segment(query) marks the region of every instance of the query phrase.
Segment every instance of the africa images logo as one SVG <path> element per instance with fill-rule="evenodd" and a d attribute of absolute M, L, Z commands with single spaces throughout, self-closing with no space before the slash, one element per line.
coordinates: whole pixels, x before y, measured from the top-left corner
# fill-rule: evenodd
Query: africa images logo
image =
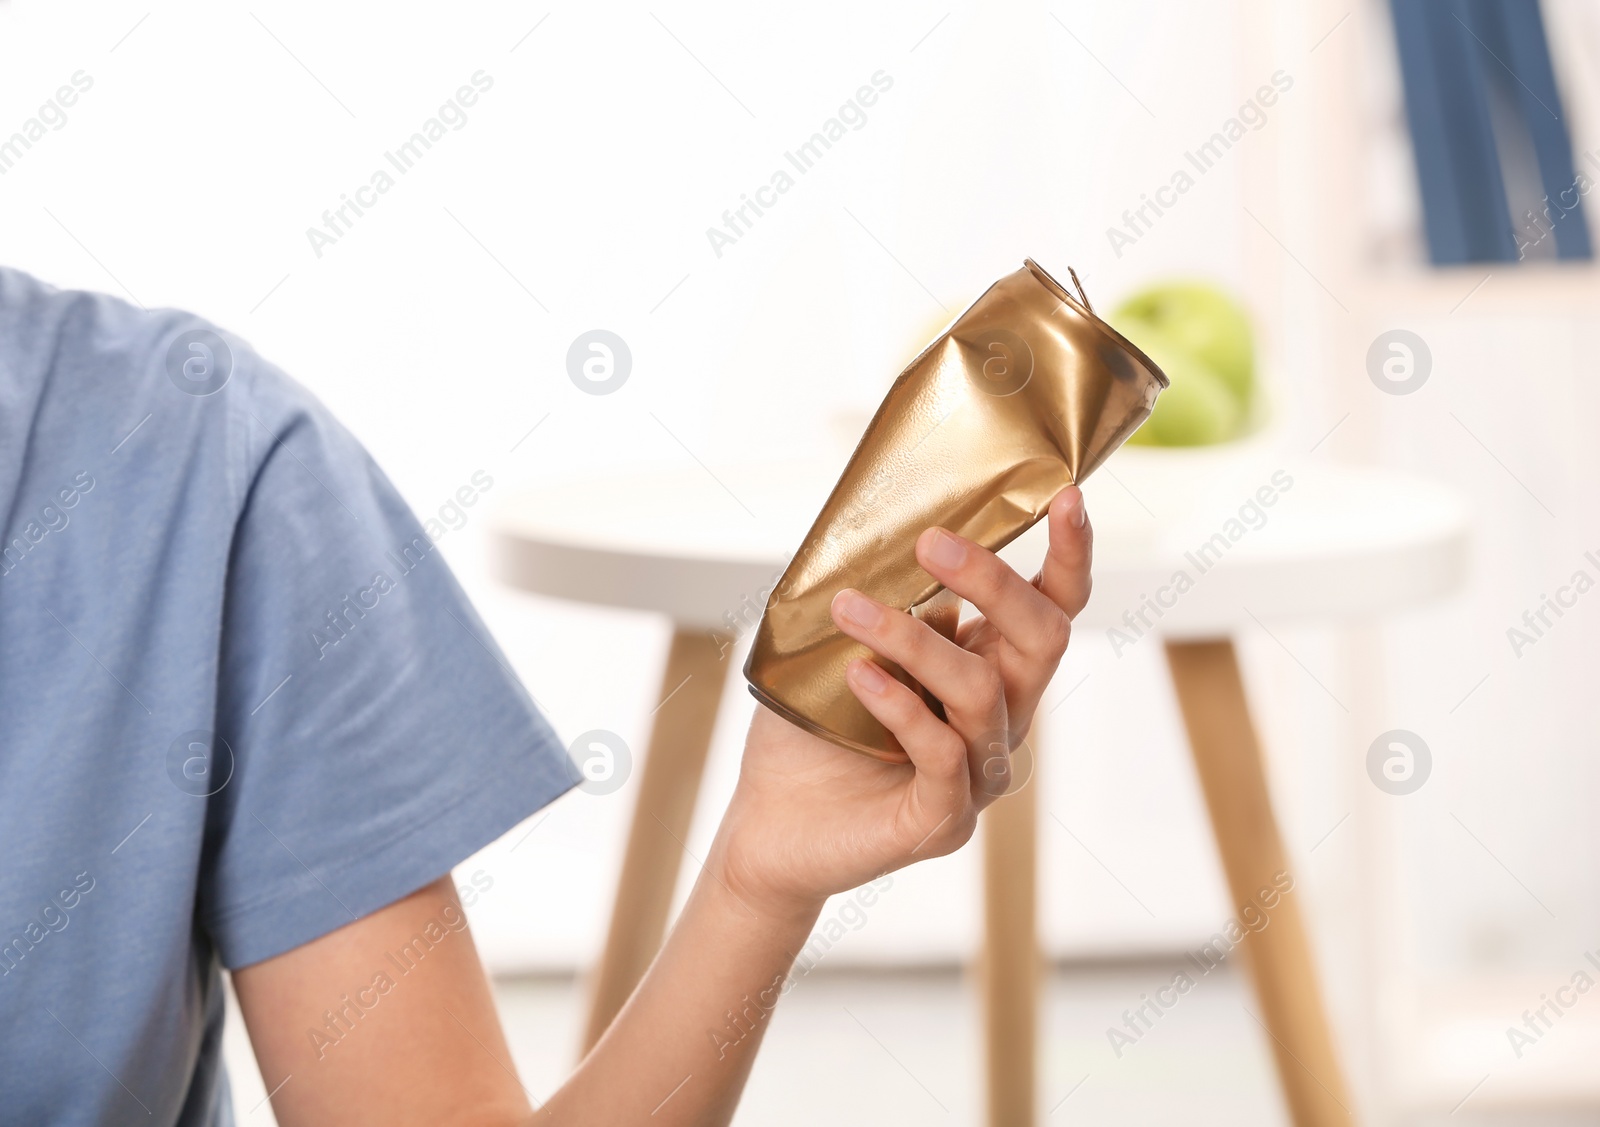
<path fill-rule="evenodd" d="M 395 176 L 406 176 L 428 152 L 451 131 L 460 131 L 468 121 L 468 109 L 476 104 L 479 98 L 493 88 L 494 78 L 481 68 L 472 74 L 469 85 L 463 84 L 405 141 L 382 155 L 387 168 L 379 167 L 370 174 L 368 183 L 341 195 L 341 204 L 322 213 L 323 227 L 307 227 L 306 234 L 311 250 L 319 260 L 326 250 L 354 229 L 355 222 L 399 183 Z"/>
<path fill-rule="evenodd" d="M 70 913 L 78 907 L 84 897 L 95 888 L 96 882 L 93 874 L 85 870 L 76 873 L 70 886 L 59 890 L 42 905 L 34 916 L 27 919 L 10 933 L 0 936 L 0 978 L 8 975 L 51 934 L 64 931 L 70 923 Z"/>
<path fill-rule="evenodd" d="M 722 212 L 723 227 L 708 227 L 706 233 L 710 247 L 717 258 L 752 230 L 756 219 L 760 218 L 797 184 L 796 176 L 791 174 L 805 175 L 840 141 L 851 131 L 860 131 L 869 121 L 867 109 L 894 86 L 894 77 L 880 69 L 826 120 L 819 129 L 792 151 L 785 151 L 783 155 L 787 167 L 779 167 L 770 174 L 768 182 L 741 196 L 741 204 Z"/>

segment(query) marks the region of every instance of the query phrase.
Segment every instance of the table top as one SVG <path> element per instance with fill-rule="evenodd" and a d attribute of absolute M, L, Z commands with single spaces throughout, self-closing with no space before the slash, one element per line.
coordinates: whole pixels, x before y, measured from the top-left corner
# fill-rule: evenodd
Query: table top
<path fill-rule="evenodd" d="M 1095 531 L 1094 595 L 1078 622 L 1084 626 L 1189 637 L 1225 635 L 1251 623 L 1371 618 L 1402 610 L 1445 595 L 1462 582 L 1470 555 L 1465 501 L 1442 485 L 1388 471 L 1350 469 L 1290 460 L 1263 443 L 1191 451 L 1125 448 L 1085 484 L 1086 502 Z M 752 623 L 794 548 L 802 541 L 842 466 L 843 456 L 807 462 L 706 467 L 689 460 L 548 485 L 508 496 L 493 515 L 492 564 L 499 578 L 523 590 L 587 603 L 660 612 L 683 626 L 713 628 Z M 1042 523 L 1002 553 L 1025 575 L 1037 570 L 1047 543 Z"/>

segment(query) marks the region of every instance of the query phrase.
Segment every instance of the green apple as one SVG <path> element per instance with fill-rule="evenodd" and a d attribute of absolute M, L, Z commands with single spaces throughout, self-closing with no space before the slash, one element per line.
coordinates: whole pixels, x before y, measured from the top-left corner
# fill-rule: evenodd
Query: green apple
<path fill-rule="evenodd" d="M 1237 435 L 1243 423 L 1243 408 L 1227 384 L 1210 368 L 1161 334 L 1145 330 L 1139 337 L 1130 337 L 1170 379 L 1170 386 L 1159 393 L 1152 415 L 1129 440 L 1133 444 L 1164 446 L 1198 446 L 1225 442 Z"/>
<path fill-rule="evenodd" d="M 1241 411 L 1248 411 L 1254 385 L 1254 354 L 1251 328 L 1246 314 L 1234 299 L 1213 285 L 1197 281 L 1174 281 L 1147 288 L 1122 303 L 1109 320 L 1138 345 L 1144 330 L 1154 330 L 1178 348 L 1201 362 L 1219 377 L 1234 396 Z"/>

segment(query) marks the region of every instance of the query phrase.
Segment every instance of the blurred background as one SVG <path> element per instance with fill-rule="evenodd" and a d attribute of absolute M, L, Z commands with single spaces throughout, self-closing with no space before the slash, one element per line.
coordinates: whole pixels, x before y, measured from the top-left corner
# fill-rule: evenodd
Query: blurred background
<path fill-rule="evenodd" d="M 0 234 L 6 263 L 55 283 L 198 312 L 241 336 L 317 393 L 367 445 L 420 515 L 432 515 L 481 470 L 496 502 L 639 466 L 716 467 L 735 500 L 706 517 L 710 541 L 740 523 L 738 465 L 759 458 L 842 460 L 895 374 L 952 316 L 1028 254 L 1062 276 L 1071 263 L 1099 308 L 1169 278 L 1202 278 L 1242 304 L 1255 331 L 1255 422 L 1243 445 L 1308 462 L 1402 470 L 1453 487 L 1471 514 L 1471 569 L 1455 595 L 1380 622 L 1240 634 L 1243 663 L 1352 1096 L 1366 1124 L 1600 1124 L 1600 1002 L 1579 994 L 1529 1047 L 1507 1033 L 1581 972 L 1600 980 L 1600 859 L 1592 676 L 1600 609 L 1580 598 L 1526 643 L 1509 633 L 1592 564 L 1600 523 L 1583 493 L 1597 473 L 1596 276 L 1581 199 L 1600 172 L 1600 10 L 1585 0 L 1416 4 L 1355 0 L 753 6 L 51 3 L 0 3 Z M 1158 646 L 1119 653 L 1102 630 L 1076 636 L 1039 735 L 1041 938 L 1052 967 L 1039 1056 L 1041 1120 L 1063 1123 L 1287 1123 L 1268 1048 L 1236 969 L 1198 990 L 1132 1050 L 1116 1055 L 1106 1033 L 1229 918 L 1228 898 Z M 981 929 L 977 847 L 906 871 L 777 1012 L 740 1123 L 978 1123 L 982 1085 L 977 1006 L 968 973 Z M 483 887 L 469 914 L 500 988 L 523 1079 L 537 1096 L 556 1086 L 578 1048 L 584 981 L 602 942 L 635 786 L 572 794 L 464 866 L 457 879 Z M 441 541 L 444 553 L 563 738 L 602 728 L 642 752 L 659 695 L 668 622 L 511 591 L 490 572 L 490 508 L 475 507 Z M 874 78 L 880 95 L 794 185 L 730 239 L 709 235 Z M 725 698 L 688 851 L 701 856 L 733 780 L 752 703 L 736 682 Z M 1368 745 L 1393 728 L 1415 733 L 1431 748 L 1431 772 L 1412 794 L 1381 793 L 1367 773 Z M 599 327 L 627 342 L 632 375 L 613 395 L 590 395 L 568 376 L 568 346 Z M 382 196 L 357 195 L 402 143 L 466 84 L 480 94 Z M 1395 394 L 1369 359 L 1381 333 L 1420 340 L 1429 374 L 1411 394 Z M 236 1035 L 229 1051 L 241 1124 L 271 1122 L 247 1048 Z M 1131 447 L 1110 464 L 1151 489 Z M 1230 118 L 1243 134 L 1193 163 Z M 1418 349 L 1376 351 L 1414 372 Z M 1503 8 L 1502 39 L 1475 34 Z M 1192 187 L 1158 196 L 1185 169 Z M 329 218 L 350 197 L 376 203 Z"/>

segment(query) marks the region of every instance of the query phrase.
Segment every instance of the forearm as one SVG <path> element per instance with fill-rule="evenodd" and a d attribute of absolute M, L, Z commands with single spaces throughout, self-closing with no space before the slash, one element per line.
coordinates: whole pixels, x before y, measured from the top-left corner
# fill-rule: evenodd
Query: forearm
<path fill-rule="evenodd" d="M 934 693 L 945 707 L 936 717 L 921 695 L 864 660 L 846 670 L 853 693 L 905 748 L 909 763 L 883 762 L 818 738 L 758 707 L 752 722 L 738 787 L 685 910 L 643 983 L 571 1079 L 535 1113 L 535 1122 L 554 1125 L 725 1124 L 731 1118 L 764 1032 L 826 897 L 960 847 L 1009 775 L 1009 740 L 997 746 L 994 733 L 1024 733 L 1088 594 L 1090 535 L 1078 492 L 1069 488 L 1051 504 L 1051 550 L 1036 585 L 1024 581 L 987 550 L 965 541 L 956 564 L 930 531 L 919 542 L 919 564 L 981 611 L 951 642 L 897 607 L 862 607 L 863 596 L 840 593 L 835 624 Z M 277 1077 L 273 1106 L 282 1124 L 527 1123 L 531 1095 L 517 1081 L 486 978 L 449 878 L 445 878 L 300 947 L 238 971 L 233 977 L 264 1077 Z M 384 954 L 418 943 L 428 956 L 390 978 Z"/>
<path fill-rule="evenodd" d="M 738 896 L 719 874 L 719 850 L 714 850 L 667 942 L 629 1002 L 568 1082 L 544 1106 L 536 1122 L 687 1125 L 723 1124 L 730 1120 L 795 956 L 804 945 L 820 911 L 820 903 L 776 909 Z"/>

